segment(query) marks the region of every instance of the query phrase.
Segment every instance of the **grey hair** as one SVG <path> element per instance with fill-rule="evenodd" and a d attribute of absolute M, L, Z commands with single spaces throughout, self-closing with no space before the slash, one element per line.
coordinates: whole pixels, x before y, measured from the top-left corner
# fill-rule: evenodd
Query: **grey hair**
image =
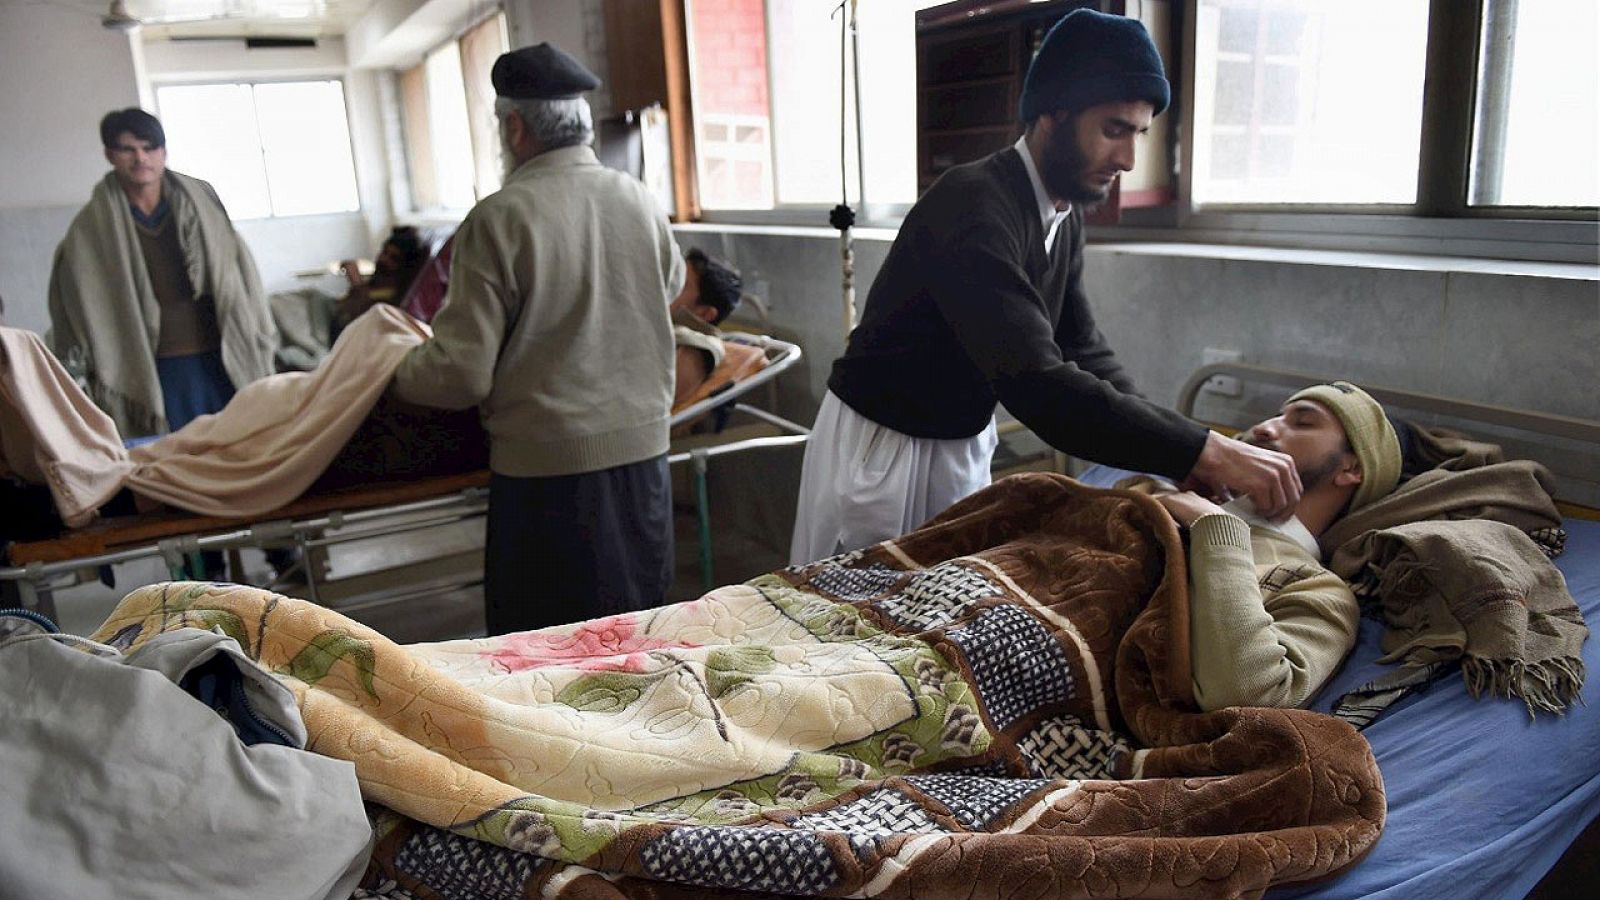
<path fill-rule="evenodd" d="M 498 95 L 495 102 L 495 111 L 498 118 L 503 120 L 514 111 L 520 116 L 525 126 L 545 151 L 573 145 L 589 145 L 594 137 L 591 109 L 586 99 L 579 97 L 555 100 L 510 98 Z"/>

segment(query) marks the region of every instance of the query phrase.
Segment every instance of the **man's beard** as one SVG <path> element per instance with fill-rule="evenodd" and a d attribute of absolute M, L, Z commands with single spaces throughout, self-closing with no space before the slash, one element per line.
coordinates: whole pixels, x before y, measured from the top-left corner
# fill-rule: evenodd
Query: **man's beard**
<path fill-rule="evenodd" d="M 498 130 L 500 142 L 500 158 L 502 169 L 502 183 L 508 180 L 510 176 L 520 165 L 518 161 L 507 130 L 503 126 Z"/>
<path fill-rule="evenodd" d="M 1076 132 L 1077 116 L 1070 116 L 1057 121 L 1050 140 L 1043 147 L 1040 177 L 1047 190 L 1052 196 L 1067 200 L 1076 206 L 1091 210 L 1107 200 L 1110 188 L 1094 188 L 1084 182 L 1090 165 L 1078 144 Z"/>
<path fill-rule="evenodd" d="M 1301 481 L 1303 494 L 1331 480 L 1338 471 L 1343 462 L 1344 451 L 1332 451 L 1319 462 L 1305 465 L 1297 465 L 1297 473 Z M 1271 446 L 1257 439 L 1253 435 L 1247 434 L 1237 439 L 1247 444 L 1280 452 L 1279 448 Z"/>
<path fill-rule="evenodd" d="M 1298 471 L 1302 484 L 1303 492 L 1307 492 L 1331 480 L 1342 465 L 1344 455 L 1339 451 L 1334 451 L 1326 456 L 1320 463 L 1312 465 L 1299 467 Z"/>

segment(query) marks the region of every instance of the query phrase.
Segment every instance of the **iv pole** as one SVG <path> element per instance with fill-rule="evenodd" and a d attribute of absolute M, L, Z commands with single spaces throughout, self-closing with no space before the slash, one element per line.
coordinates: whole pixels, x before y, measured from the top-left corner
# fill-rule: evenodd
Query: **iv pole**
<path fill-rule="evenodd" d="M 852 231 L 856 214 L 849 204 L 847 161 L 848 153 L 848 92 L 853 81 L 855 106 L 858 179 L 863 179 L 860 136 L 861 120 L 856 0 L 843 0 L 833 13 L 841 16 L 841 81 L 840 104 L 841 144 L 840 151 L 841 203 L 830 211 L 830 224 L 841 232 L 842 295 L 844 332 L 847 337 L 855 325 L 854 257 Z"/>

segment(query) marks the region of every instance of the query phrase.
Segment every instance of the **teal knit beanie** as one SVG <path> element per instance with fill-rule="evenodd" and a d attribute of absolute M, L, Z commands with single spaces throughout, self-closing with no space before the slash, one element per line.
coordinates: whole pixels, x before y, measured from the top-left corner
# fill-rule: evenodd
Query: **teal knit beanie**
<path fill-rule="evenodd" d="M 1076 111 L 1104 103 L 1146 99 L 1153 104 L 1157 116 L 1170 104 L 1170 89 L 1159 53 L 1144 26 L 1137 20 L 1081 8 L 1063 17 L 1047 33 L 1027 73 L 1020 100 L 1020 117 L 1024 124 L 1046 114 L 1065 109 Z"/>

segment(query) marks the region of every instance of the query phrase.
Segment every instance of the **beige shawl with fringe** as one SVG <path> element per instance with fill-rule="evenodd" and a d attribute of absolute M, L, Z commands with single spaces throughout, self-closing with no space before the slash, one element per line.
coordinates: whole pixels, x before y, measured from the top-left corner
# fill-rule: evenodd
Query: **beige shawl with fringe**
<path fill-rule="evenodd" d="M 96 185 L 90 201 L 76 217 L 55 253 L 49 290 L 50 347 L 98 406 L 110 415 L 122 435 L 132 437 L 168 432 L 154 352 L 160 332 L 159 307 L 151 286 L 126 195 L 112 172 Z M 188 275 L 198 294 L 212 296 L 222 337 L 221 360 L 236 389 L 271 373 L 277 339 L 253 257 L 233 228 L 217 195 L 208 183 L 167 170 L 162 191 L 174 215 Z"/>
<path fill-rule="evenodd" d="M 1337 523 L 1320 537 L 1325 550 L 1333 550 L 1330 568 L 1353 585 L 1358 595 L 1377 598 L 1387 628 L 1382 641 L 1386 661 L 1413 667 L 1459 660 L 1470 693 L 1521 698 L 1530 711 L 1561 712 L 1577 697 L 1585 676 L 1580 649 L 1589 632 L 1560 572 L 1548 560 L 1564 543 L 1561 518 L 1548 491 L 1551 476 L 1539 463 L 1523 460 L 1474 465 L 1500 456 L 1496 448 L 1457 470 L 1436 468 L 1422 474 L 1389 496 Z"/>

